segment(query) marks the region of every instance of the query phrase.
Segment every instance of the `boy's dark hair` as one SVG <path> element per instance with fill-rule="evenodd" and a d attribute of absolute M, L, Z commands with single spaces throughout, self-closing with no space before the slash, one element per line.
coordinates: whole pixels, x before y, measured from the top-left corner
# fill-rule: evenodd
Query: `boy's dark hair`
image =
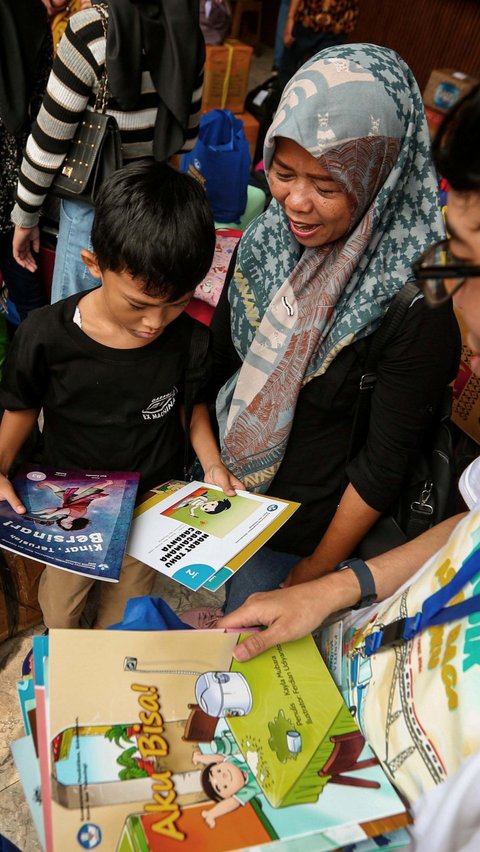
<path fill-rule="evenodd" d="M 176 171 L 168 165 L 143 160 L 116 171 L 102 186 L 95 204 L 95 214 L 92 229 L 92 244 L 100 269 L 121 272 L 125 271 L 144 282 L 145 293 L 175 301 L 194 289 L 203 279 L 211 266 L 215 245 L 215 233 L 213 217 L 209 207 L 205 191 L 193 177 Z"/>
<path fill-rule="evenodd" d="M 207 514 L 218 514 L 231 507 L 231 502 L 227 499 L 229 498 L 225 498 L 223 499 L 218 501 L 217 505 L 213 511 L 207 512 Z"/>
<path fill-rule="evenodd" d="M 83 529 L 89 524 L 89 519 L 84 517 L 82 518 L 77 518 L 72 520 L 71 525 L 67 528 L 63 527 L 62 522 L 67 518 L 62 518 L 58 520 L 58 526 L 67 531 L 71 531 Z"/>
<path fill-rule="evenodd" d="M 436 165 L 442 176 L 446 178 L 454 189 L 460 191 L 480 191 L 480 84 L 475 87 L 450 110 L 443 121 L 432 144 L 432 151 Z"/>
<path fill-rule="evenodd" d="M 210 772 L 213 765 L 206 765 L 201 772 L 200 781 L 203 789 L 207 797 L 212 800 L 218 802 L 222 801 L 222 798 L 214 788 L 211 781 L 210 776 Z"/>

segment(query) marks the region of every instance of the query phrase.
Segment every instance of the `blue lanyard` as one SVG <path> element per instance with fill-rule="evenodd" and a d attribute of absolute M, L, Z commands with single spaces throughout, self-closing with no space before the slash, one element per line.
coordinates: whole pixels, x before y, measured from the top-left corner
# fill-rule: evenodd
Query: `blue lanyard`
<path fill-rule="evenodd" d="M 364 652 L 366 656 L 370 656 L 384 647 L 408 641 L 422 631 L 428 628 L 462 618 L 474 612 L 480 611 L 480 593 L 452 606 L 447 606 L 448 602 L 460 592 L 468 581 L 472 579 L 480 570 L 480 547 L 465 560 L 453 579 L 424 601 L 421 611 L 410 617 L 401 618 L 366 636 Z"/>

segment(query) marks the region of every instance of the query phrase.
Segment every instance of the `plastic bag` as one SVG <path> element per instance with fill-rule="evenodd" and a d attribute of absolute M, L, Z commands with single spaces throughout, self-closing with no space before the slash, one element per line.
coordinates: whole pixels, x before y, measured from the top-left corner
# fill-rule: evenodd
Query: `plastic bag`
<path fill-rule="evenodd" d="M 200 26 L 204 36 L 206 45 L 220 45 L 229 32 L 231 21 L 231 10 L 229 0 L 201 0 L 200 5 Z"/>
<path fill-rule="evenodd" d="M 229 110 L 212 110 L 201 117 L 198 140 L 192 151 L 181 156 L 180 171 L 190 173 L 204 184 L 211 209 L 216 221 L 225 223 L 238 222 L 245 211 L 247 203 L 247 190 L 250 174 L 250 163 L 249 146 L 245 134 L 242 121 L 234 116 Z"/>

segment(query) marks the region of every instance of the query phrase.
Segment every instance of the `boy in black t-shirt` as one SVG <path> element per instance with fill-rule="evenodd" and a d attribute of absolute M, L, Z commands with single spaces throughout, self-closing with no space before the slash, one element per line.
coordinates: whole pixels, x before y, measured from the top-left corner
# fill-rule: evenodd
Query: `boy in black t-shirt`
<path fill-rule="evenodd" d="M 171 478 L 181 478 L 185 439 L 181 421 L 184 384 L 194 320 L 183 313 L 195 289 L 210 268 L 215 244 L 214 224 L 203 189 L 191 178 L 164 165 L 145 161 L 116 172 L 104 185 L 97 202 L 92 234 L 93 251 L 84 250 L 81 257 L 101 286 L 33 312 L 17 331 L 9 353 L 0 392 L 0 403 L 5 410 L 0 429 L 0 495 L 20 514 L 26 513 L 7 478 L 11 465 L 43 409 L 42 464 L 69 469 L 139 470 L 142 491 Z M 40 580 L 39 599 L 47 627 L 77 627 L 93 579 L 47 566 Z M 119 584 L 102 583 L 96 626 L 104 627 L 121 620 L 128 598 L 151 593 L 155 571 L 130 557 L 125 557 Z M 223 466 L 206 407 L 197 397 L 190 424 L 190 439 L 207 478 L 230 495 L 242 484 Z"/>

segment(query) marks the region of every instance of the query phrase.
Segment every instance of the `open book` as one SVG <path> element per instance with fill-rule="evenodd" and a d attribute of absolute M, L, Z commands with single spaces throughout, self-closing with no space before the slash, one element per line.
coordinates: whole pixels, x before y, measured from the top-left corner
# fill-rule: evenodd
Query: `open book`
<path fill-rule="evenodd" d="M 236 495 L 227 498 L 217 486 L 198 481 L 188 482 L 171 481 L 148 493 L 136 509 L 127 548 L 129 554 L 193 590 L 203 587 L 213 591 L 219 588 L 249 557 L 255 553 L 294 512 L 300 504 L 239 490 Z"/>
<path fill-rule="evenodd" d="M 241 635 L 216 631 L 149 632 L 52 630 L 48 637 L 36 637 L 35 694 L 38 698 L 36 734 L 46 852 L 98 847 L 107 852 L 170 852 L 174 850 L 220 852 L 265 848 L 322 852 L 355 843 L 361 851 L 385 845 L 394 850 L 406 844 L 407 812 L 362 735 L 329 674 L 311 637 L 275 647 L 245 665 L 232 660 L 232 652 Z M 381 841 L 369 847 L 367 838 L 381 835 Z"/>
<path fill-rule="evenodd" d="M 62 569 L 108 581 L 118 582 L 138 486 L 139 473 L 91 471 L 69 471 L 50 468 L 33 463 L 23 467 L 11 482 L 26 511 L 25 515 L 16 513 L 5 500 L 0 502 L 0 547 Z"/>

